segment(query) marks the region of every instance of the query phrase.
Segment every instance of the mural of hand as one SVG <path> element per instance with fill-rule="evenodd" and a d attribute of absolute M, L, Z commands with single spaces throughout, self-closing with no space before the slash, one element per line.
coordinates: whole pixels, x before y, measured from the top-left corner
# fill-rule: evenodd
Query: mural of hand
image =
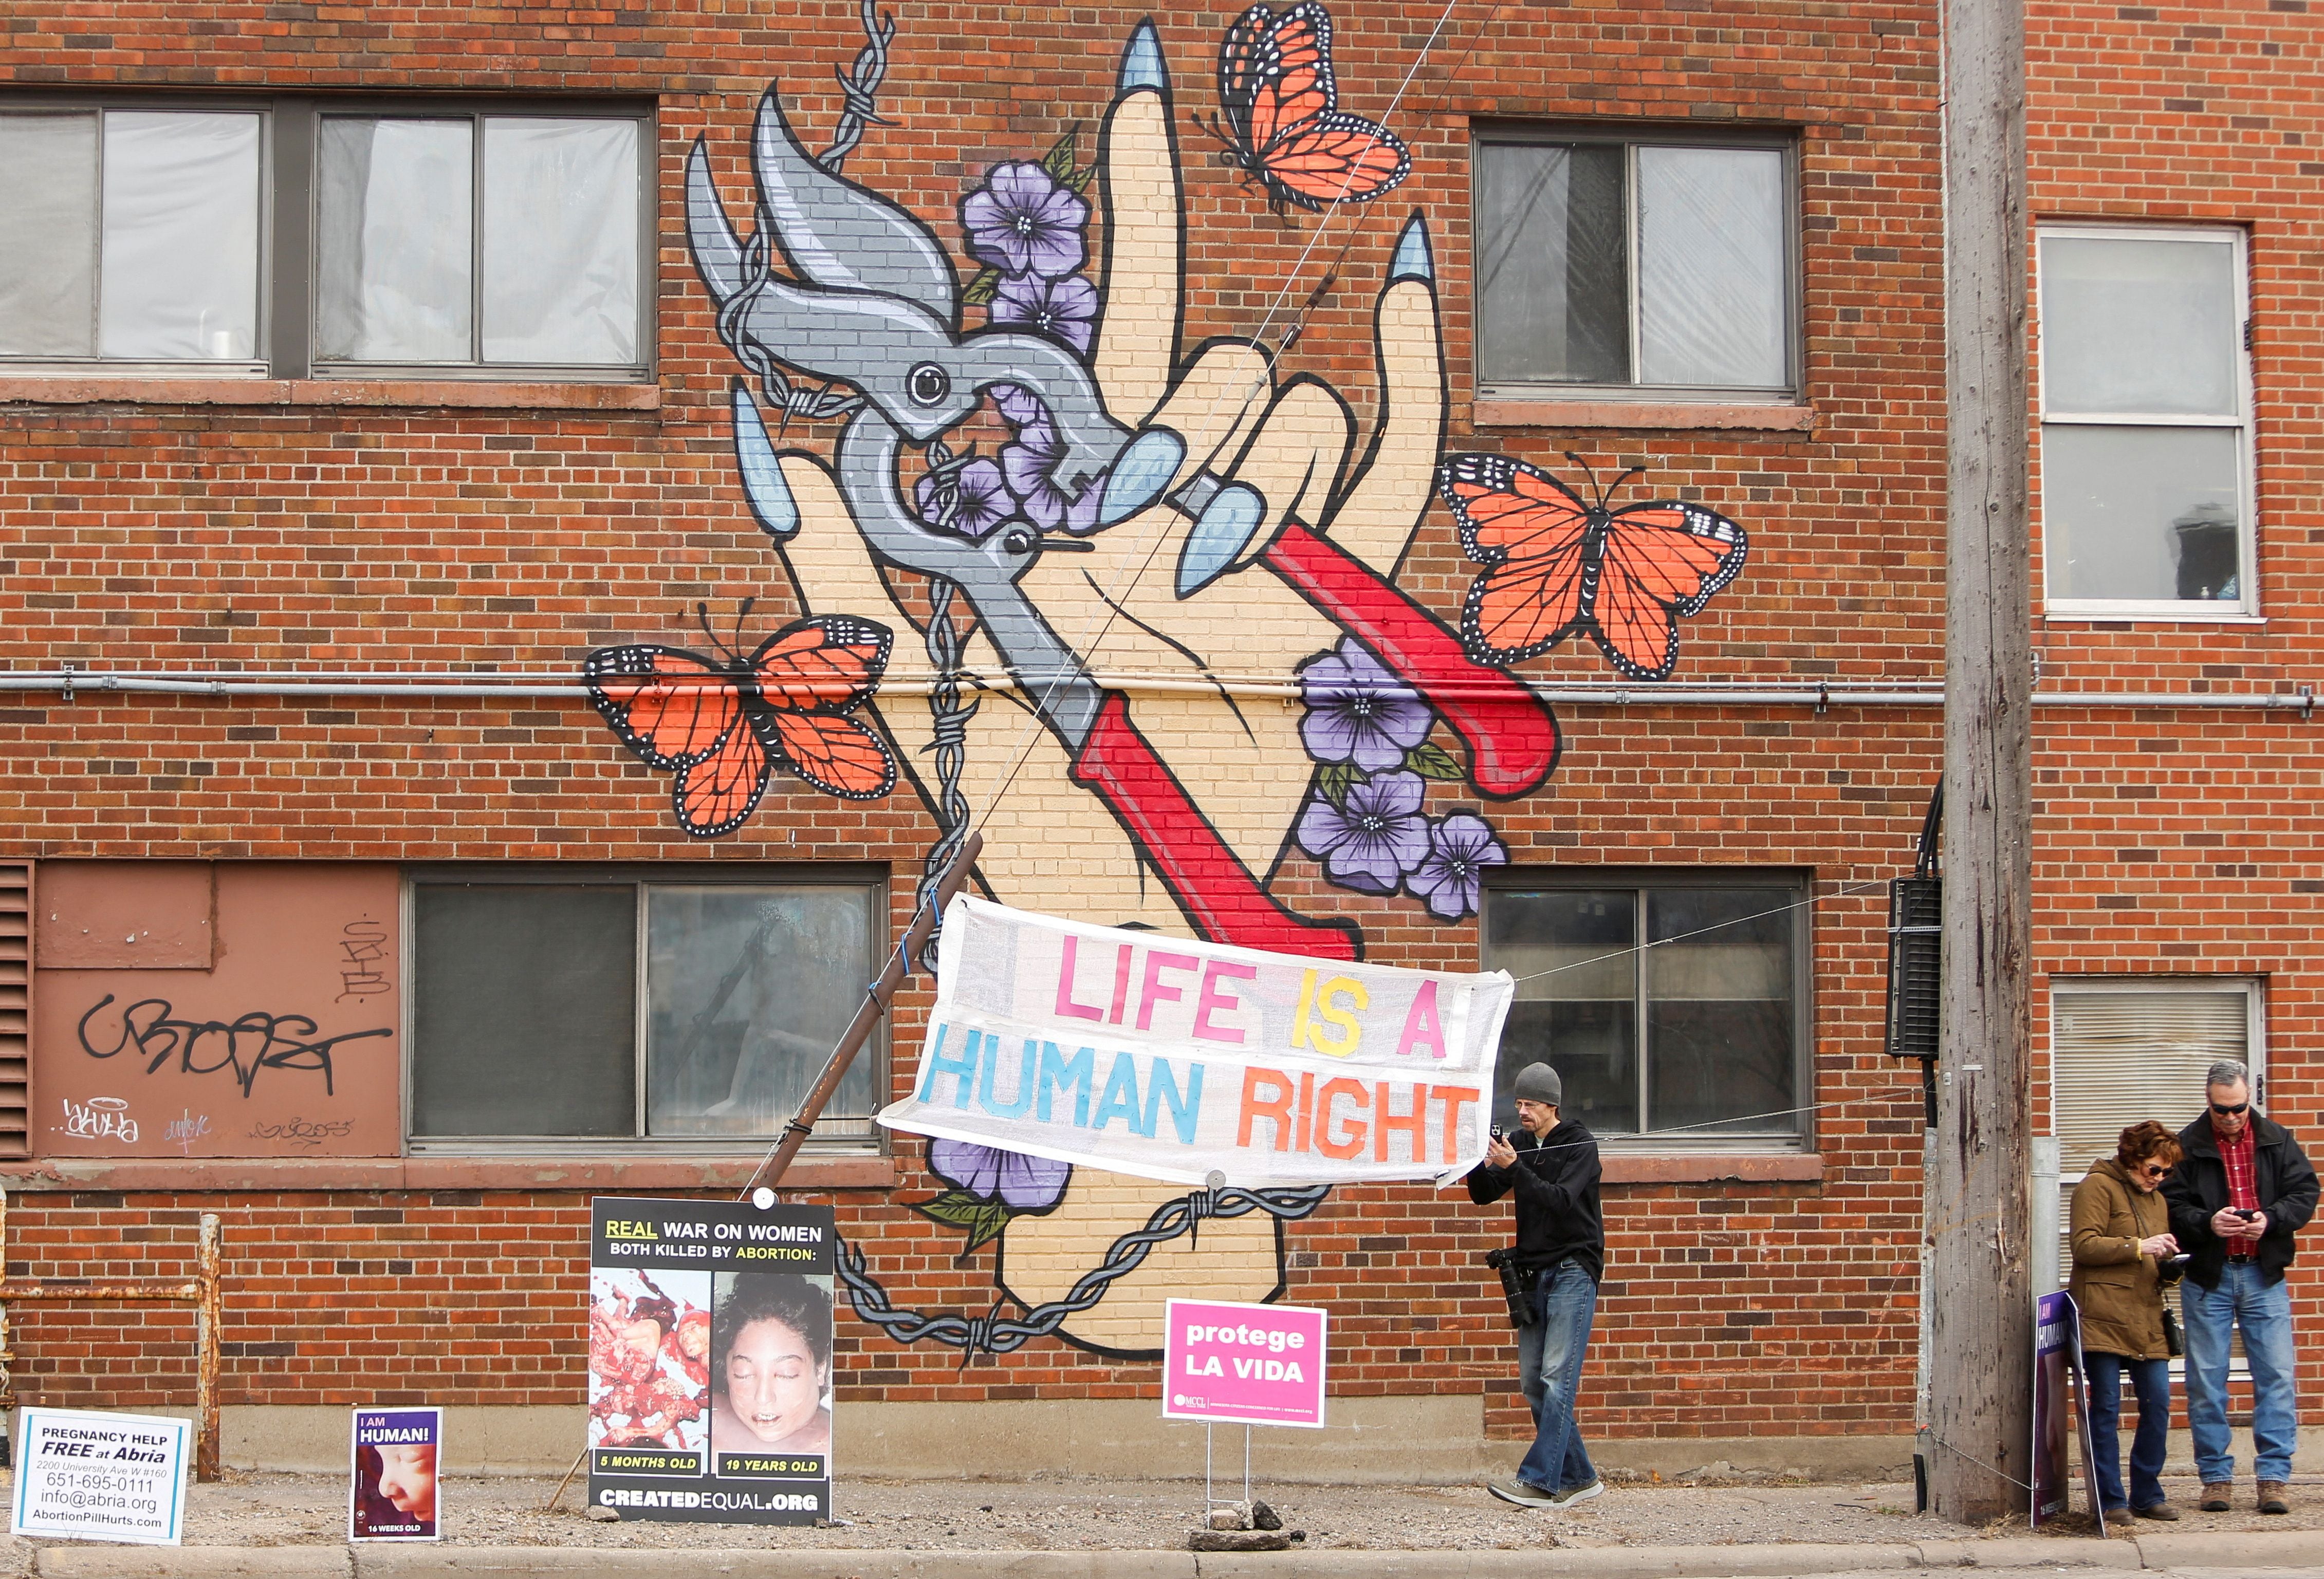
<path fill-rule="evenodd" d="M 1014 553 L 1004 580 L 962 584 L 981 620 L 965 647 L 962 791 L 984 838 L 978 876 L 1002 903 L 1115 925 L 1132 923 L 1269 949 L 1347 957 L 1360 945 L 1353 928 L 1298 916 L 1267 892 L 1267 878 L 1296 840 L 1346 886 L 1393 893 L 1431 849 L 1416 777 L 1398 770 L 1440 721 L 1452 731 L 1478 793 L 1499 798 L 1536 788 L 1554 764 L 1558 737 L 1545 710 L 1500 671 L 1471 664 L 1452 630 L 1398 590 L 1393 578 L 1431 498 L 1446 423 L 1446 390 L 1429 238 L 1416 217 L 1399 234 L 1375 310 L 1379 413 L 1365 453 L 1348 402 L 1317 379 L 1277 380 L 1270 355 L 1249 341 L 1213 342 L 1189 359 L 1182 352 L 1184 218 L 1167 79 L 1150 23 L 1131 41 L 1100 142 L 1104 253 L 1090 367 L 1107 419 L 1136 440 L 1118 449 L 1110 473 L 1060 499 L 1071 537 L 983 522 L 986 559 Z M 894 529 L 866 519 L 861 433 L 870 431 L 880 484 L 900 499 L 890 418 L 861 419 L 833 465 L 800 452 L 773 457 L 794 528 L 779 541 L 805 613 L 914 618 L 897 589 Z M 1280 1225 L 1257 1215 L 1204 1224 L 1199 1235 L 1162 1245 L 1062 1330 L 1077 1343 L 1114 1353 L 1157 1349 L 1165 1297 L 1265 1299 L 1282 1283 Z M 1176 1189 L 1083 1169 L 1051 1210 L 1010 1221 L 999 1281 L 1028 1307 L 1059 1298 Z M 879 715 L 934 806 L 927 770 L 940 721 L 918 697 L 889 695 Z M 1320 832 L 1310 790 L 1318 763 L 1379 776 L 1379 808 L 1351 797 Z M 1019 232 L 1041 244 L 1040 225 L 1072 203 L 1021 165 L 988 189 L 1031 216 Z M 1294 687 L 1311 668 L 1353 711 L 1326 727 L 1259 687 Z M 1011 313 L 1037 296 L 1060 301 L 1022 246 Z M 1063 649 L 1082 671 L 1069 680 L 1024 670 L 1025 652 Z M 1351 854 L 1333 837 L 1370 816 L 1396 825 Z"/>

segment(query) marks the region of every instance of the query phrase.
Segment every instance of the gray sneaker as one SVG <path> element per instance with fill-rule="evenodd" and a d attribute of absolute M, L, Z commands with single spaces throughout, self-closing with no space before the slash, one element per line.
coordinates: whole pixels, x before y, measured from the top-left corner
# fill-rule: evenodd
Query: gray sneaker
<path fill-rule="evenodd" d="M 1605 1489 L 1602 1480 L 1594 1480 L 1587 1484 L 1561 1490 L 1551 1500 L 1549 1505 L 1556 1509 L 1566 1509 L 1603 1494 Z"/>
<path fill-rule="evenodd" d="M 1555 1494 L 1545 1488 L 1516 1479 L 1488 1483 L 1488 1491 L 1491 1495 L 1506 1502 L 1523 1507 L 1544 1509 L 1558 1506 Z"/>

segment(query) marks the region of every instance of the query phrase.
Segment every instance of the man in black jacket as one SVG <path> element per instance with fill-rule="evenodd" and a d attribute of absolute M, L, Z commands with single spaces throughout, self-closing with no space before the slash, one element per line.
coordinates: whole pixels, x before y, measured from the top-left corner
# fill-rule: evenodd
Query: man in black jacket
<path fill-rule="evenodd" d="M 1600 1162 L 1595 1138 L 1581 1124 L 1559 1120 L 1562 1081 L 1552 1067 L 1536 1061 L 1520 1071 L 1513 1086 L 1521 1131 L 1513 1141 L 1495 1137 L 1484 1161 L 1466 1177 L 1472 1201 L 1487 1205 L 1515 1189 L 1517 1240 L 1514 1260 L 1529 1286 L 1533 1321 L 1519 1331 L 1521 1386 L 1536 1422 L 1536 1439 L 1512 1480 L 1489 1484 L 1493 1496 L 1524 1507 L 1564 1508 L 1601 1494 L 1603 1487 L 1584 1450 L 1573 1412 L 1603 1265 L 1604 1240 L 1600 1197 Z"/>
<path fill-rule="evenodd" d="M 2309 1222 L 2319 1202 L 2319 1176 L 2287 1130 L 2253 1110 L 2248 1072 L 2241 1062 L 2222 1060 L 2207 1072 L 2208 1112 L 2178 1134 L 2184 1156 L 2164 1186 L 2172 1235 L 2190 1257 L 2184 1287 L 2188 1412 L 2205 1512 L 2231 1509 L 2232 1455 L 2226 1408 L 2230 1329 L 2240 1327 L 2254 1382 L 2253 1431 L 2258 1510 L 2269 1514 L 2288 1513 L 2288 1484 L 2298 1427 L 2294 1339 L 2284 1272 L 2295 1255 L 2294 1234 Z"/>

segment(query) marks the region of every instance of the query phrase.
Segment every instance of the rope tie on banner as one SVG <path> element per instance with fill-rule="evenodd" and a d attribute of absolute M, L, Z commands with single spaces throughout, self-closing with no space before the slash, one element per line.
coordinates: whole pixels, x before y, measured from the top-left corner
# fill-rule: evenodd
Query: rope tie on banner
<path fill-rule="evenodd" d="M 1071 648 L 1084 655 L 1103 640 L 1123 612 L 1122 604 L 1153 565 L 1164 546 L 1168 514 L 1162 511 L 1144 554 L 1125 566 L 1110 588 L 1101 591 L 1102 617 L 1093 613 Z M 1009 769 L 973 821 L 981 827 L 999 807 L 1028 759 L 1042 720 L 1058 691 L 1072 676 L 1061 673 L 1054 676 L 1039 699 L 1026 706 L 1027 718 L 1011 749 Z M 1330 204 L 1269 304 L 1250 340 L 1263 347 L 1269 330 L 1291 300 L 1300 275 L 1337 216 L 1338 206 Z M 1414 56 L 1377 128 L 1385 133 L 1416 75 L 1428 60 L 1460 0 L 1447 0 L 1431 32 Z M 1241 392 L 1239 418 L 1217 442 L 1198 470 L 1211 470 L 1229 445 L 1242 437 L 1240 419 L 1268 389 L 1272 359 Z M 1208 430 L 1231 397 L 1222 388 L 1205 411 L 1200 427 Z M 1351 160 L 1341 189 L 1342 196 L 1352 187 L 1358 165 Z M 1366 147 L 1377 146 L 1379 137 L 1375 133 Z"/>

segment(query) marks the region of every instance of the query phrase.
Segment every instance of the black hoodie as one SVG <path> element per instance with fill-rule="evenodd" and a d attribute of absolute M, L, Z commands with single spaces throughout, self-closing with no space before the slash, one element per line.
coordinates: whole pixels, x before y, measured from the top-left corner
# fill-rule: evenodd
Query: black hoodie
<path fill-rule="evenodd" d="M 1508 1138 L 1518 1154 L 1512 1168 L 1499 1170 L 1481 1161 L 1465 1179 L 1473 1203 L 1490 1204 L 1515 1189 L 1517 1260 L 1527 1270 L 1544 1270 L 1570 1259 L 1584 1264 L 1594 1283 L 1603 1280 L 1604 1238 L 1600 1195 L 1600 1159 L 1595 1137 L 1580 1123 L 1563 1119 L 1539 1142 L 1522 1128 Z"/>

